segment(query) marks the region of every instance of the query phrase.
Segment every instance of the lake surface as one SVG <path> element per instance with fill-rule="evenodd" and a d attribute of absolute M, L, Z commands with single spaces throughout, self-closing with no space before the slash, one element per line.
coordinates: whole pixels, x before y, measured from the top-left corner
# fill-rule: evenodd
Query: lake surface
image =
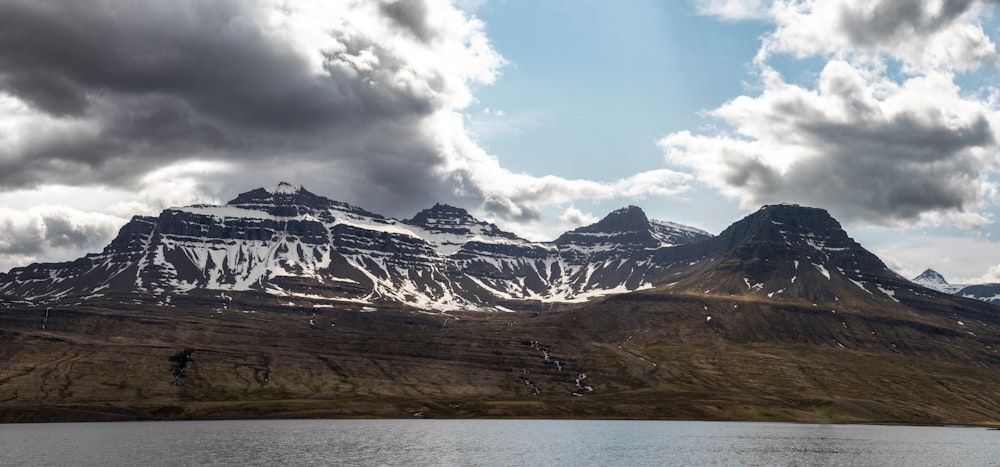
<path fill-rule="evenodd" d="M 406 465 L 629 465 L 866 465 L 1000 465 L 1000 432 L 981 428 L 658 421 L 494 420 L 256 420 L 248 421 L 141 422 L 54 424 L 0 424 L 0 465 Z"/>

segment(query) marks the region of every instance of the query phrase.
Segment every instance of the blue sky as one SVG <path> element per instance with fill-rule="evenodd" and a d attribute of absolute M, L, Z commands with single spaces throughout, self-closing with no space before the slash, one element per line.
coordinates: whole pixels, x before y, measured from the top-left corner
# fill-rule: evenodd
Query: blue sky
<path fill-rule="evenodd" d="M 655 142 L 666 134 L 718 125 L 703 113 L 741 95 L 759 93 L 759 79 L 753 62 L 765 36 L 774 29 L 772 23 L 758 18 L 737 21 L 704 14 L 695 2 L 597 2 L 560 1 L 538 2 L 498 1 L 485 3 L 468 9 L 486 23 L 486 31 L 497 50 L 508 60 L 497 81 L 476 91 L 477 103 L 469 108 L 472 132 L 489 152 L 498 156 L 507 168 L 540 176 L 554 172 L 566 177 L 610 180 L 665 166 L 664 155 Z M 934 267 L 955 279 L 976 278 L 1000 260 L 1000 250 L 990 239 L 998 233 L 995 221 L 976 228 L 956 227 L 946 221 L 884 226 L 849 221 L 846 226 L 853 236 L 882 255 L 901 273 L 914 276 L 924 267 Z M 748 208 L 710 188 L 697 185 L 683 195 L 632 200 L 653 217 L 688 223 L 716 233 L 747 212 Z M 822 57 L 783 54 L 771 58 L 770 63 L 789 82 L 813 88 L 827 60 Z M 995 65 L 959 73 L 954 80 L 967 93 L 986 93 L 997 77 Z M 575 206 L 597 215 L 621 204 L 620 199 L 577 202 Z M 899 61 L 888 60 L 886 74 L 899 82 L 907 78 Z M 990 10 L 981 16 L 984 31 L 994 38 L 999 30 Z M 994 205 L 982 212 L 995 217 Z"/>
<path fill-rule="evenodd" d="M 517 2 L 513 1 L 487 2 L 473 12 L 486 23 L 486 31 L 495 47 L 509 62 L 495 83 L 476 90 L 477 103 L 469 109 L 470 129 L 489 152 L 498 156 L 507 169 L 536 175 L 557 174 L 563 177 L 612 180 L 664 166 L 663 154 L 655 142 L 667 133 L 711 124 L 699 115 L 746 91 L 750 62 L 759 47 L 759 38 L 766 28 L 758 22 L 726 23 L 698 14 L 693 6 L 679 2 L 639 1 L 622 2 L 580 1 Z M 576 206 L 599 216 L 626 201 L 641 205 L 650 216 L 687 223 L 718 233 L 743 212 L 711 190 L 698 190 L 684 196 L 631 200 L 598 200 L 578 202 Z M 721 212 L 706 219 L 706 209 Z"/>
<path fill-rule="evenodd" d="M 0 53 L 0 270 L 39 261 L 63 261 L 103 247 L 132 215 L 154 215 L 169 206 L 224 202 L 247 190 L 287 180 L 316 193 L 402 219 L 437 202 L 451 203 L 531 239 L 546 240 L 627 204 L 640 205 L 650 217 L 689 224 L 715 233 L 766 203 L 791 202 L 828 209 L 854 237 L 906 277 L 932 266 L 954 281 L 1000 281 L 1000 215 L 1000 103 L 995 2 L 984 0 L 684 0 L 673 1 L 347 0 L 342 2 L 262 0 L 117 0 L 52 3 L 0 0 L 0 32 L 9 32 Z"/>

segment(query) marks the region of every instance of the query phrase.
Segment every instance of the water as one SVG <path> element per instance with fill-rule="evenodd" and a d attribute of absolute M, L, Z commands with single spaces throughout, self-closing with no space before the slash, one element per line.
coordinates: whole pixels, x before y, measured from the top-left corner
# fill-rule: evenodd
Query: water
<path fill-rule="evenodd" d="M 0 425 L 0 465 L 406 465 L 626 465 L 630 466 L 655 465 L 922 465 L 1000 465 L 1000 432 L 978 428 L 706 422 L 646 421 L 488 420 L 265 420 L 251 421 L 146 422 Z"/>

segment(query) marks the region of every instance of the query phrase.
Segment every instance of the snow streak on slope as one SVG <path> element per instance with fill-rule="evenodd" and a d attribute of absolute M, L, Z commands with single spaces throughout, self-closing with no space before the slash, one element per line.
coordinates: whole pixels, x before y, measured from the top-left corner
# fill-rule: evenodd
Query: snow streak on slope
<path fill-rule="evenodd" d="M 393 300 L 426 309 L 503 309 L 504 300 L 581 301 L 604 294 L 632 291 L 653 286 L 650 279 L 662 270 L 651 258 L 656 251 L 670 245 L 709 237 L 696 229 L 667 223 L 651 224 L 635 206 L 619 210 L 591 228 L 582 228 L 553 243 L 533 243 L 474 218 L 461 209 L 439 204 L 403 222 L 312 194 L 301 187 L 282 184 L 272 189 L 258 189 L 242 194 L 224 206 L 200 205 L 169 209 L 156 218 L 134 218 L 104 252 L 73 262 L 14 269 L 0 281 L 0 293 L 25 297 L 37 302 L 54 301 L 73 294 L 91 296 L 98 290 L 136 291 L 164 295 L 200 290 L 253 291 L 313 301 L 345 300 L 369 304 Z"/>

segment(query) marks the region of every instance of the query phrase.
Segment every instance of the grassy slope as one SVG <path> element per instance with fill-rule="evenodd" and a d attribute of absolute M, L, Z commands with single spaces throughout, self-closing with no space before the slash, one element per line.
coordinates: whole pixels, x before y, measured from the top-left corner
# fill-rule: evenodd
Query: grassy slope
<path fill-rule="evenodd" d="M 198 303 L 180 304 L 179 308 L 53 308 L 44 331 L 39 327 L 45 309 L 0 310 L 0 421 L 103 420 L 153 418 L 336 417 L 532 417 L 635 418 L 859 422 L 997 425 L 1000 419 L 1000 364 L 994 348 L 1000 340 L 991 323 L 976 323 L 975 335 L 955 329 L 950 317 L 874 318 L 859 312 L 819 310 L 810 307 L 705 296 L 651 297 L 634 296 L 561 311 L 443 316 L 386 308 L 373 313 L 326 309 L 305 312 L 276 309 L 248 313 L 210 310 Z M 181 372 L 177 357 L 189 349 L 191 357 Z"/>

